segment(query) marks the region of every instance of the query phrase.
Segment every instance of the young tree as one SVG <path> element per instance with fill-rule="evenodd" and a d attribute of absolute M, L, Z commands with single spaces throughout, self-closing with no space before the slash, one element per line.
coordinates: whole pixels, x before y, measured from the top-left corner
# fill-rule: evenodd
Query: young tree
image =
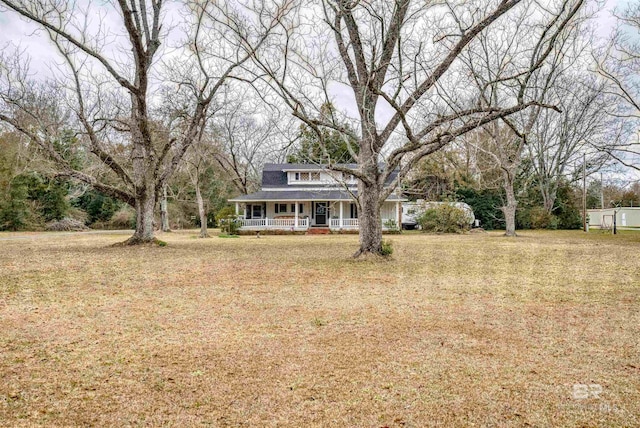
<path fill-rule="evenodd" d="M 154 212 L 159 192 L 174 172 L 187 150 L 196 139 L 212 103 L 225 82 L 263 45 L 291 7 L 291 1 L 273 2 L 266 1 L 221 3 L 211 0 L 168 3 L 162 0 L 137 0 L 87 4 L 64 0 L 0 0 L 0 5 L 44 30 L 63 61 L 57 81 L 39 85 L 30 80 L 24 62 L 6 55 L 0 62 L 2 69 L 0 119 L 26 135 L 56 162 L 59 173 L 91 184 L 97 189 L 129 204 L 136 209 L 136 232 L 127 242 L 132 244 L 154 241 Z M 52 143 L 56 129 L 48 125 L 48 118 L 32 108 L 34 99 L 48 99 L 67 106 L 68 120 L 77 130 L 87 149 L 109 170 L 98 177 L 76 169 L 66 161 Z M 173 127 L 162 126 L 156 115 L 157 99 L 155 95 L 165 82 L 174 82 L 164 90 L 173 90 L 175 97 L 183 102 L 181 120 Z M 185 19 L 170 29 L 165 18 L 168 13 Z M 163 45 L 180 37 L 186 40 L 173 50 L 165 49 Z"/>
<path fill-rule="evenodd" d="M 470 79 L 461 69 L 459 60 L 464 51 L 477 49 L 473 41 L 481 34 L 486 32 L 496 39 L 502 30 L 492 31 L 492 25 L 512 13 L 526 13 L 540 17 L 541 24 L 527 28 L 529 37 L 544 40 L 542 52 L 529 52 L 535 59 L 513 65 L 510 76 L 503 76 L 499 84 L 508 85 L 533 72 L 546 57 L 557 39 L 583 4 L 582 0 L 554 1 L 544 7 L 533 1 L 509 0 L 473 2 L 429 2 L 406 0 L 374 0 L 365 2 L 345 0 L 323 0 L 305 15 L 301 15 L 299 25 L 284 34 L 280 45 L 255 56 L 254 62 L 266 76 L 264 80 L 284 101 L 296 117 L 315 132 L 319 140 L 323 141 L 323 129 L 333 129 L 358 142 L 357 168 L 353 170 L 330 165 L 335 170 L 354 174 L 358 179 L 357 203 L 360 222 L 360 247 L 355 256 L 368 253 L 382 254 L 380 206 L 393 190 L 384 185 L 398 167 L 400 179 L 422 158 L 431 154 L 473 129 L 541 103 L 524 93 L 498 105 L 478 103 L 478 91 L 470 89 Z M 347 91 L 355 107 L 352 118 L 346 111 L 341 119 L 321 117 L 321 107 L 326 103 L 337 104 L 333 93 L 346 98 Z M 304 21 L 312 13 L 322 14 L 324 25 Z M 354 127 L 341 126 L 350 119 Z"/>
<path fill-rule="evenodd" d="M 202 193 L 202 180 L 205 173 L 211 166 L 211 160 L 216 156 L 216 152 L 220 149 L 216 145 L 214 139 L 203 131 L 199 135 L 198 141 L 193 144 L 186 156 L 184 168 L 187 172 L 195 192 L 197 206 L 200 223 L 200 238 L 209 238 L 207 229 L 208 223 L 207 208 Z"/>
<path fill-rule="evenodd" d="M 505 236 L 516 236 L 516 211 L 518 203 L 516 196 L 516 183 L 520 169 L 526 140 L 524 134 L 518 133 L 503 123 L 495 122 L 482 128 L 482 132 L 470 135 L 470 144 L 474 145 L 487 163 L 492 165 L 493 170 L 498 171 L 498 181 L 504 196 L 504 202 L 501 208 L 505 222 Z"/>

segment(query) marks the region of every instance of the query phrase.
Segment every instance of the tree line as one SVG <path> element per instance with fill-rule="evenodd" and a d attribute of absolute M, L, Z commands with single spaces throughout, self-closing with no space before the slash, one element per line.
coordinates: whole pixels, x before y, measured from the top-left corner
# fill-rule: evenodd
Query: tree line
<path fill-rule="evenodd" d="M 25 20 L 47 38 L 56 59 L 45 69 L 36 65 L 20 45 L 6 45 L 0 56 L 0 108 L 3 200 L 1 226 L 46 222 L 74 209 L 87 213 L 89 222 L 102 221 L 127 206 L 133 211 L 134 233 L 128 244 L 153 242 L 158 208 L 171 219 L 170 208 L 203 225 L 201 236 L 206 236 L 208 213 L 221 209 L 228 195 L 255 190 L 262 164 L 267 161 L 318 162 L 358 178 L 357 206 L 360 218 L 360 245 L 356 255 L 381 252 L 380 206 L 392 191 L 383 184 L 396 169 L 408 194 L 449 158 L 461 160 L 458 174 L 466 177 L 449 197 L 469 199 L 494 192 L 508 236 L 514 233 L 526 203 L 539 207 L 539 216 L 554 222 L 568 191 L 584 169 L 592 174 L 612 159 L 637 169 L 638 49 L 628 29 L 638 31 L 638 5 L 617 12 L 618 26 L 606 44 L 599 43 L 594 23 L 601 12 L 597 5 L 581 0 L 540 2 L 521 0 L 428 3 L 408 0 L 358 2 L 350 0 L 206 1 L 121 0 L 86 7 L 66 0 L 0 0 L 3 14 Z M 358 165 L 353 171 L 341 165 L 347 159 Z"/>

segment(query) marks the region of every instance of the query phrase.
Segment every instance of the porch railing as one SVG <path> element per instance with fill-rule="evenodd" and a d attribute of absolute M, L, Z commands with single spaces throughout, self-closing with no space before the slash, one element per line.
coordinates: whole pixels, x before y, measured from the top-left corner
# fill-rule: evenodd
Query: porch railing
<path fill-rule="evenodd" d="M 357 218 L 353 219 L 349 218 L 350 219 L 342 219 L 342 228 L 357 228 L 359 227 L 359 223 Z M 340 228 L 340 219 L 331 219 L 330 226 L 332 228 Z"/>
<path fill-rule="evenodd" d="M 350 218 L 348 219 L 342 219 L 342 229 L 355 229 L 359 228 L 359 219 L 355 218 L 355 219 Z M 340 228 L 340 219 L 331 219 L 330 227 L 338 229 Z M 389 220 L 396 220 L 394 219 L 390 219 L 382 218 L 382 228 L 386 230 L 388 225 Z"/>
<path fill-rule="evenodd" d="M 295 225 L 295 219 L 287 218 L 278 218 L 246 219 L 240 218 L 241 226 L 246 229 L 266 229 L 270 228 L 287 230 L 296 228 L 296 229 L 305 229 L 309 227 L 310 223 L 310 218 L 299 218 L 297 228 Z M 328 226 L 333 229 L 359 229 L 359 219 L 345 218 L 342 219 L 342 228 L 340 225 L 340 219 L 331 218 Z M 386 230 L 389 219 L 382 219 L 382 228 Z"/>
<path fill-rule="evenodd" d="M 264 219 L 240 219 L 242 227 L 249 228 L 273 228 L 286 229 L 295 228 L 295 219 L 262 218 Z M 309 224 L 308 218 L 298 218 L 298 228 L 307 228 Z"/>

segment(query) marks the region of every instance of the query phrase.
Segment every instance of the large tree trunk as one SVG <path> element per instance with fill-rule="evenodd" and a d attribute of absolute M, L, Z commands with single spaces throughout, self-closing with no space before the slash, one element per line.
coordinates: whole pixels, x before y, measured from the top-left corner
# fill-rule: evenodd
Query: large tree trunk
<path fill-rule="evenodd" d="M 513 179 L 512 180 L 510 175 L 506 174 L 503 184 L 503 189 L 505 190 L 506 198 L 506 204 L 502 208 L 503 213 L 505 218 L 506 228 L 505 236 L 512 237 L 516 237 L 516 217 L 517 201 L 515 196 Z"/>
<path fill-rule="evenodd" d="M 364 254 L 371 254 L 382 255 L 382 228 L 380 210 L 381 206 L 380 199 L 382 189 L 378 182 L 379 172 L 375 154 L 368 153 L 370 145 L 363 150 L 361 144 L 361 151 L 360 156 L 364 156 L 365 163 L 362 167 L 364 174 L 369 180 L 359 180 L 358 185 L 358 194 L 359 210 L 358 214 L 359 222 L 359 239 L 360 247 L 353 257 L 358 257 Z"/>
<path fill-rule="evenodd" d="M 382 250 L 382 226 L 381 222 L 379 198 L 380 190 L 375 186 L 364 186 L 360 185 L 358 198 L 360 205 L 360 210 L 358 214 L 359 220 L 359 239 L 360 247 L 354 256 L 354 258 L 367 253 L 374 254 L 381 254 Z"/>
<path fill-rule="evenodd" d="M 123 243 L 126 245 L 134 245 L 155 242 L 156 240 L 154 230 L 154 215 L 156 204 L 156 198 L 155 189 L 147 187 L 139 192 L 135 201 L 136 217 L 136 228 L 133 236 Z"/>
<path fill-rule="evenodd" d="M 132 156 L 133 176 L 136 187 L 135 194 L 136 224 L 136 228 L 133 236 L 123 243 L 126 245 L 134 245 L 155 242 L 156 240 L 154 230 L 154 217 L 157 199 L 155 169 L 155 155 L 151 147 L 151 141 L 145 138 L 140 128 L 139 112 L 136 107 L 132 111 L 132 122 L 137 125 L 132 127 L 132 136 L 133 146 Z M 132 96 L 132 104 L 137 107 L 139 101 Z"/>
<path fill-rule="evenodd" d="M 201 193 L 199 183 L 196 183 L 195 187 L 200 221 L 200 231 L 199 238 L 208 238 L 209 236 L 207 230 L 207 217 L 203 199 Z"/>
<path fill-rule="evenodd" d="M 359 109 L 362 120 L 361 126 L 362 138 L 359 142 L 358 165 L 363 178 L 358 180 L 358 196 L 359 239 L 360 247 L 353 257 L 370 254 L 382 255 L 382 228 L 380 211 L 382 202 L 381 198 L 383 186 L 380 182 L 380 174 L 378 162 L 381 145 L 379 143 L 375 118 L 376 95 L 365 88 L 361 88 Z"/>

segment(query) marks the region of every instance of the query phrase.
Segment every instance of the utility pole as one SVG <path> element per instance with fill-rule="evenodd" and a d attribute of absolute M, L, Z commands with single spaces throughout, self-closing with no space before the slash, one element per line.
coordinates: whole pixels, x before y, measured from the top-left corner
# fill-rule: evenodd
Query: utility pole
<path fill-rule="evenodd" d="M 587 223 L 586 202 L 586 154 L 583 154 L 583 231 L 587 233 Z"/>
<path fill-rule="evenodd" d="M 603 174 L 604 173 L 600 172 L 601 177 L 600 184 L 600 193 L 601 205 L 601 209 L 604 209 L 604 189 L 603 178 Z"/>

